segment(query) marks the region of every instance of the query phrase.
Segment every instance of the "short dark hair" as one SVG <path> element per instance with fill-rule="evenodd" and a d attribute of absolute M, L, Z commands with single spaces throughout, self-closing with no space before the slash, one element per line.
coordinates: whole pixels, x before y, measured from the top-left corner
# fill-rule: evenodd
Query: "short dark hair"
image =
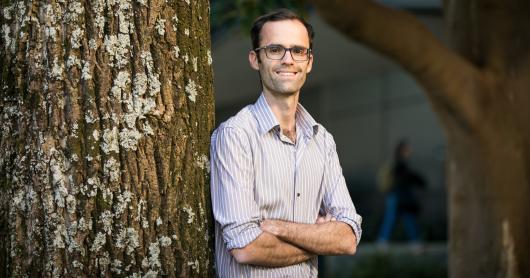
<path fill-rule="evenodd" d="M 312 49 L 313 45 L 314 32 L 313 27 L 302 18 L 295 13 L 287 9 L 283 8 L 282 9 L 278 9 L 258 17 L 254 22 L 251 28 L 250 32 L 252 43 L 252 49 L 260 48 L 260 33 L 265 23 L 270 22 L 288 20 L 297 20 L 302 23 L 305 27 L 307 31 L 310 43 L 309 48 Z"/>

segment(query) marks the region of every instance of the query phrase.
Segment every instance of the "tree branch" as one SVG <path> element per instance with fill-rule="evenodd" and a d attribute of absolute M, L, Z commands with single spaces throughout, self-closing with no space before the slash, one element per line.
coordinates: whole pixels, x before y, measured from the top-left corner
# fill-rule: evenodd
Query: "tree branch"
<path fill-rule="evenodd" d="M 409 71 L 425 89 L 434 106 L 454 117 L 458 117 L 459 122 L 469 125 L 476 122 L 480 114 L 478 97 L 483 77 L 482 72 L 472 64 L 446 47 L 417 19 L 412 15 L 406 12 L 393 9 L 365 0 L 312 0 L 321 15 L 328 23 L 347 36 L 370 47 L 394 60 L 403 66 L 405 70 Z"/>

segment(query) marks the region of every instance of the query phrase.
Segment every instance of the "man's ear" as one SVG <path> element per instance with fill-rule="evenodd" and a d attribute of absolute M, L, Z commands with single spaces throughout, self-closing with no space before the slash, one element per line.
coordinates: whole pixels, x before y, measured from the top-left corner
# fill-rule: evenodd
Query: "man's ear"
<path fill-rule="evenodd" d="M 308 61 L 307 72 L 308 73 L 310 73 L 312 69 L 313 59 L 313 54 L 311 53 Z"/>
<path fill-rule="evenodd" d="M 259 70 L 259 57 L 257 55 L 259 54 L 252 50 L 249 53 L 248 57 L 250 65 L 253 69 L 258 70 Z"/>

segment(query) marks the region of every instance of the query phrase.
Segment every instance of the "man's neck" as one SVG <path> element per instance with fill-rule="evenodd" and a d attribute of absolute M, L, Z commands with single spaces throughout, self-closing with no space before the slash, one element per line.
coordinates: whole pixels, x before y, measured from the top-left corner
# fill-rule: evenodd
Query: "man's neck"
<path fill-rule="evenodd" d="M 299 93 L 294 94 L 290 95 L 282 95 L 274 94 L 264 91 L 264 95 L 267 102 L 272 111 L 279 123 L 281 129 L 283 133 L 287 136 L 294 142 L 296 138 L 296 123 L 295 118 L 298 102 Z"/>

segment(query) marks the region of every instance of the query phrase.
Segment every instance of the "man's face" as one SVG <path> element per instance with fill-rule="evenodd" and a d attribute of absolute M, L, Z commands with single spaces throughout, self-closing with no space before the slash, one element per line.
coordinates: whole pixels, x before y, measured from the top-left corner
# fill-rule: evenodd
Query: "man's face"
<path fill-rule="evenodd" d="M 297 94 L 306 80 L 306 75 L 311 71 L 313 59 L 312 54 L 308 61 L 293 61 L 290 51 L 287 51 L 281 60 L 273 60 L 266 57 L 265 50 L 261 50 L 257 53 L 252 50 L 249 54 L 249 60 L 252 68 L 259 70 L 261 77 L 264 91 L 274 95 L 290 95 Z M 304 25 L 299 20 L 281 20 L 283 21 L 266 22 L 262 28 L 260 36 L 260 47 L 271 45 L 280 45 L 286 48 L 299 47 L 309 48 L 309 39 L 307 31 Z M 257 56 L 259 54 L 259 61 Z"/>

